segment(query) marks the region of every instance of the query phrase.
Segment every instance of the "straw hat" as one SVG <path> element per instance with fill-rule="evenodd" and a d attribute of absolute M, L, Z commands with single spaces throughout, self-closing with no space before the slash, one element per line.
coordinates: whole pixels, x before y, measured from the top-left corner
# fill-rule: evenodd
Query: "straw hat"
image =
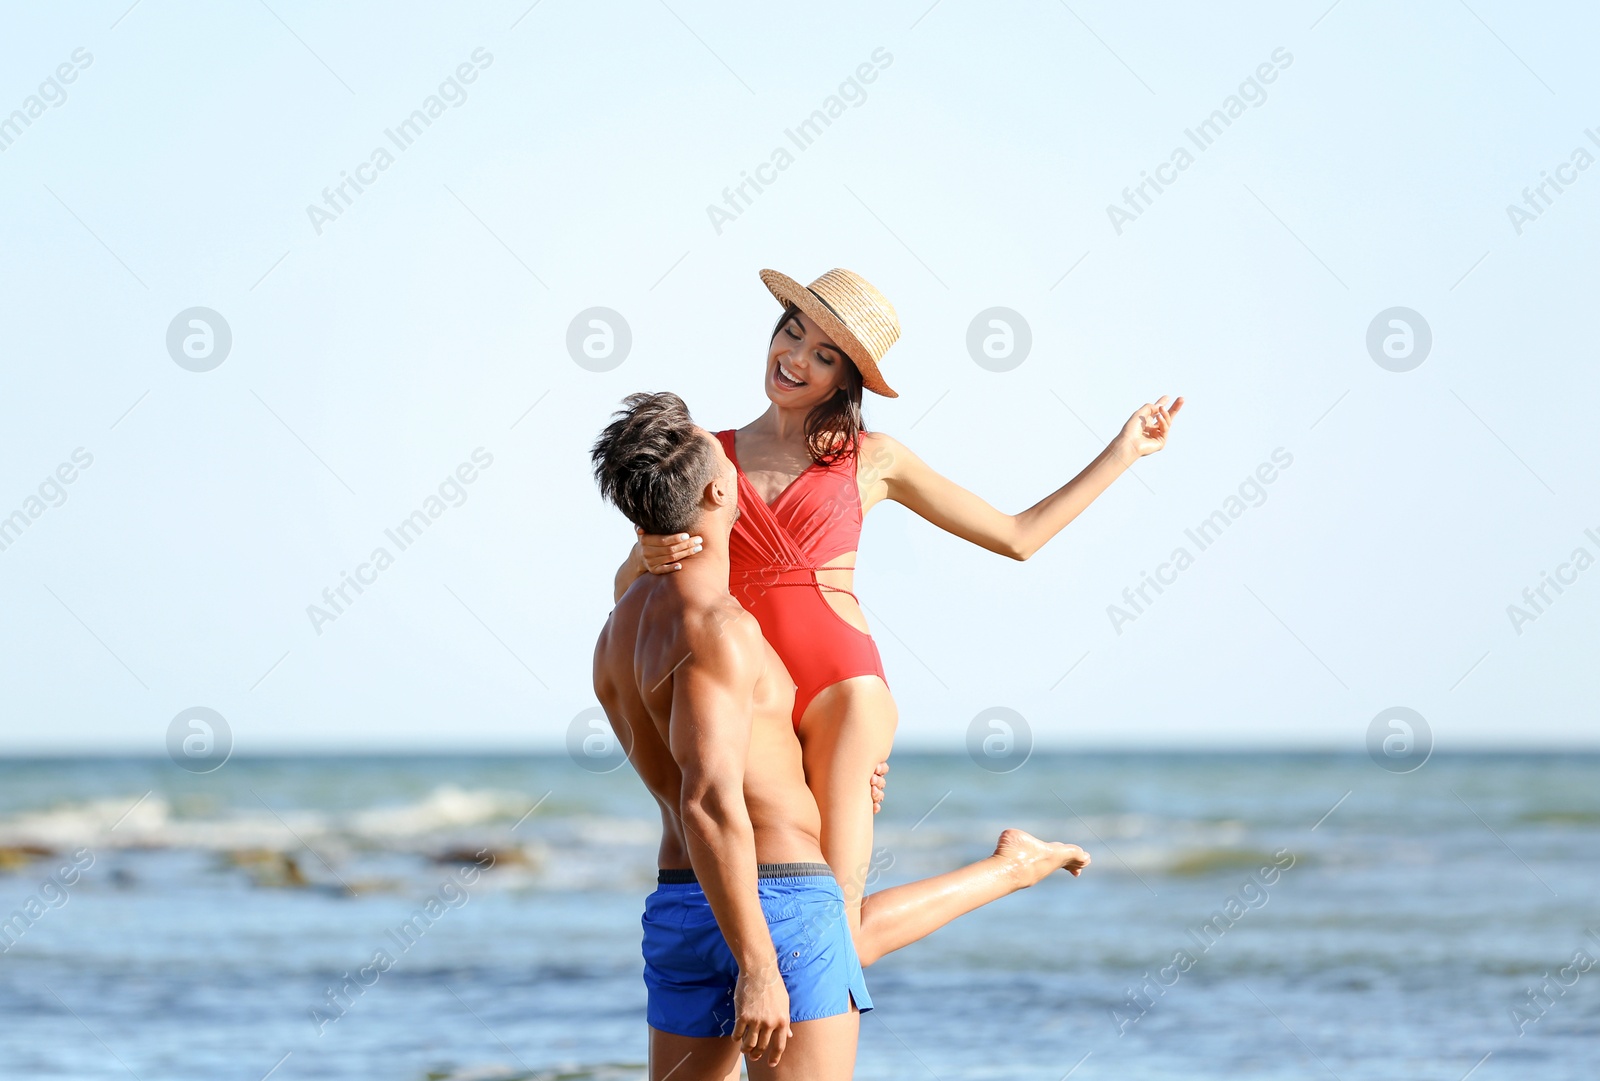
<path fill-rule="evenodd" d="M 877 364 L 900 334 L 897 314 L 888 300 L 871 283 L 852 271 L 835 268 L 818 277 L 807 287 L 774 270 L 760 270 L 761 280 L 780 303 L 793 304 L 812 320 L 850 357 L 861 373 L 864 387 L 890 399 L 899 396 L 883 379 Z"/>

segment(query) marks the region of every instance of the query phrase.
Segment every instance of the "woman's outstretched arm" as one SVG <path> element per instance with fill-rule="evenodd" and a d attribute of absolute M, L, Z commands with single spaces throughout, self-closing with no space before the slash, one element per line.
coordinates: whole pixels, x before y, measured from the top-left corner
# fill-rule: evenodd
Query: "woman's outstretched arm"
<path fill-rule="evenodd" d="M 973 493 L 941 475 L 897 441 L 879 432 L 869 437 L 869 447 L 862 460 L 862 468 L 876 470 L 884 497 L 900 503 L 940 528 L 991 551 L 1025 561 L 1082 512 L 1122 474 L 1136 458 L 1164 448 L 1171 422 L 1183 403 L 1181 396 L 1170 404 L 1166 396 L 1135 411 L 1112 442 L 1073 479 L 1027 510 L 1014 515 L 1001 512 Z"/>

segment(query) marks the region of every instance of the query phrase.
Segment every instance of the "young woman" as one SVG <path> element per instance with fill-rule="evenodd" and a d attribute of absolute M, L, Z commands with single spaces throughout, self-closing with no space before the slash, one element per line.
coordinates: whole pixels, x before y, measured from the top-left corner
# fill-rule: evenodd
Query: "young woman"
<path fill-rule="evenodd" d="M 853 932 L 859 930 L 859 909 L 872 854 L 872 819 L 888 757 L 898 718 L 878 653 L 852 589 L 858 535 L 865 512 L 886 498 L 900 503 L 947 532 L 1011 559 L 1026 560 L 1078 515 L 1139 457 L 1161 449 L 1184 399 L 1163 398 L 1138 408 L 1109 445 L 1070 482 L 1020 514 L 1006 514 L 937 473 L 898 441 L 863 427 L 862 389 L 895 398 L 878 365 L 900 333 L 894 308 L 871 284 L 852 272 L 834 268 L 807 287 L 768 269 L 760 277 L 784 308 L 770 339 L 765 369 L 766 412 L 741 429 L 716 433 L 738 470 L 740 516 L 730 539 L 731 591 L 757 619 L 797 686 L 793 718 L 801 742 L 806 776 L 821 811 L 823 852 L 841 883 Z M 618 598 L 641 573 L 671 573 L 699 549 L 699 537 L 642 535 L 615 578 Z"/>

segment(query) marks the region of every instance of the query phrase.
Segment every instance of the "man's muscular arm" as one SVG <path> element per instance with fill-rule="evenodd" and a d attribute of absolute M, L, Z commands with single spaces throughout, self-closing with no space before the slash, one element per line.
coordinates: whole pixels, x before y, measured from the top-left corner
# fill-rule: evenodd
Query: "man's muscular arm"
<path fill-rule="evenodd" d="M 753 696 L 761 668 L 761 639 L 754 619 L 741 611 L 729 619 L 723 613 L 687 630 L 686 641 L 691 651 L 673 675 L 673 701 L 669 734 L 670 750 L 683 775 L 679 811 L 692 867 L 740 970 L 735 995 L 735 1035 L 754 1058 L 771 1045 L 771 1061 L 776 1063 L 790 1032 L 788 996 L 777 967 L 776 953 L 759 901 L 754 833 L 742 790 L 753 716 Z"/>

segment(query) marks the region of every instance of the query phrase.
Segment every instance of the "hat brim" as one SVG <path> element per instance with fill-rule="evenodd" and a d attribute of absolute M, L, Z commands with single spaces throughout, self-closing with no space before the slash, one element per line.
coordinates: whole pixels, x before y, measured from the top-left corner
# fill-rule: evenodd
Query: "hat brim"
<path fill-rule="evenodd" d="M 780 303 L 792 304 L 821 327 L 831 340 L 842 349 L 859 370 L 865 388 L 888 398 L 898 397 L 898 393 L 887 384 L 871 354 L 857 337 L 820 298 L 805 286 L 775 270 L 763 269 L 760 273 L 761 280 Z"/>

